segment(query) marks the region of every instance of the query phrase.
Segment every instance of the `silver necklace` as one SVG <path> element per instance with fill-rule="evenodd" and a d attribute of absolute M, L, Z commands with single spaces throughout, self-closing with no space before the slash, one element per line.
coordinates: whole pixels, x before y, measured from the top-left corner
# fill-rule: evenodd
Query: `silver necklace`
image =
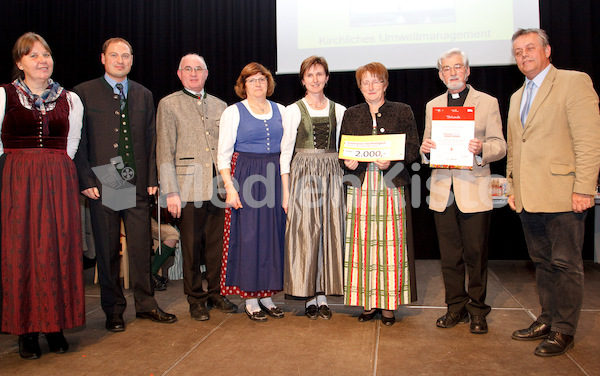
<path fill-rule="evenodd" d="M 321 102 L 316 104 L 314 104 L 308 101 L 309 100 L 305 98 L 306 102 L 310 105 L 309 106 L 317 108 L 321 107 L 326 104 L 327 98 L 323 98 L 325 99 Z"/>

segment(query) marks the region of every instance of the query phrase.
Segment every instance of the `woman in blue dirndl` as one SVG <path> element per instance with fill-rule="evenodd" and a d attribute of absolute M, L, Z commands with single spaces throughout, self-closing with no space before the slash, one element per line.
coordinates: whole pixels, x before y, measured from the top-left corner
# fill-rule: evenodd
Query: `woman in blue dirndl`
<path fill-rule="evenodd" d="M 274 92 L 275 83 L 269 70 L 257 63 L 251 63 L 244 67 L 237 80 L 235 88 L 236 94 L 243 100 L 225 109 L 220 121 L 218 165 L 227 194 L 226 201 L 227 205 L 225 222 L 223 267 L 221 281 L 221 291 L 223 295 L 236 294 L 245 299 L 245 311 L 252 321 L 267 321 L 267 315 L 276 318 L 283 318 L 284 312 L 272 302 L 271 296 L 283 289 L 283 273 L 285 214 L 282 205 L 282 194 L 280 174 L 280 145 L 283 132 L 282 119 L 284 106 L 265 99 Z"/>

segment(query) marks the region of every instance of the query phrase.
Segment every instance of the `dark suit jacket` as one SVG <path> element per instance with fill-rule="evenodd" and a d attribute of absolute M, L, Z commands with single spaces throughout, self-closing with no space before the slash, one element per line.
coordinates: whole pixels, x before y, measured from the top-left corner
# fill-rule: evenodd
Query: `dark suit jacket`
<path fill-rule="evenodd" d="M 92 171 L 91 167 L 110 163 L 110 159 L 118 155 L 119 129 L 120 118 L 119 111 L 120 103 L 112 88 L 102 76 L 100 78 L 88 81 L 76 86 L 74 90 L 80 97 L 84 105 L 85 110 L 81 140 L 78 151 L 74 159 L 77 168 L 81 190 L 93 187 L 101 188 L 101 184 Z M 152 93 L 143 86 L 129 79 L 129 90 L 127 95 L 129 120 L 136 170 L 136 189 L 138 194 L 147 191 L 147 187 L 158 186 L 155 153 L 156 134 L 155 117 L 155 109 Z"/>
<path fill-rule="evenodd" d="M 389 168 L 383 172 L 384 174 L 393 169 L 396 164 L 400 163 L 404 163 L 402 170 L 392 178 L 391 183 L 396 187 L 405 186 L 410 184 L 410 176 L 406 167 L 416 161 L 419 155 L 419 147 L 420 147 L 414 115 L 410 106 L 406 104 L 398 102 L 391 102 L 386 100 L 384 104 L 379 108 L 379 112 L 377 116 L 377 134 L 406 134 L 405 157 L 405 161 L 391 161 Z M 346 109 L 342 123 L 340 134 L 353 135 L 372 135 L 372 119 L 369 107 L 367 103 L 363 103 Z M 342 161 L 341 165 L 346 174 L 350 174 L 359 177 L 362 183 L 368 163 L 366 162 L 360 162 L 356 170 L 350 170 L 346 168 Z M 390 182 L 386 181 L 389 188 Z"/>

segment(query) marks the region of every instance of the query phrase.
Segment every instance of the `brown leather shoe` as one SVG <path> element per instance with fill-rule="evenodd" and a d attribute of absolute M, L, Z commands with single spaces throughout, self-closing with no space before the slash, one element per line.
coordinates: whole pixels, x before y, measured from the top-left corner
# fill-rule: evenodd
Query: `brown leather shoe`
<path fill-rule="evenodd" d="M 542 341 L 537 347 L 534 352 L 535 355 L 543 357 L 548 357 L 560 355 L 565 353 L 569 350 L 574 347 L 574 338 L 573 336 L 557 332 L 551 331 L 547 338 Z"/>
<path fill-rule="evenodd" d="M 477 315 L 471 315 L 471 317 L 470 332 L 474 334 L 484 334 L 488 333 L 488 327 L 487 322 L 485 316 Z"/>
<path fill-rule="evenodd" d="M 269 319 L 268 318 L 265 312 L 261 309 L 260 311 L 254 312 L 249 312 L 247 307 L 245 307 L 245 311 L 250 320 L 258 322 L 265 322 Z"/>
<path fill-rule="evenodd" d="M 305 307 L 305 314 L 308 318 L 312 320 L 316 320 L 319 316 L 319 309 L 316 305 L 312 304 L 307 307 Z"/>
<path fill-rule="evenodd" d="M 536 340 L 540 339 L 547 338 L 551 330 L 551 325 L 545 324 L 536 321 L 531 324 L 529 328 L 518 330 L 512 333 L 512 339 L 525 341 Z"/>
<path fill-rule="evenodd" d="M 460 323 L 469 323 L 469 315 L 467 311 L 462 311 L 460 312 L 448 312 L 437 320 L 436 325 L 441 328 L 451 328 Z"/>
<path fill-rule="evenodd" d="M 192 319 L 199 321 L 206 321 L 210 319 L 210 317 L 209 313 L 205 307 L 204 304 L 205 303 L 197 302 L 190 305 L 190 310 L 189 308 L 190 314 Z"/>
<path fill-rule="evenodd" d="M 332 311 L 331 310 L 328 306 L 327 304 L 323 304 L 319 307 L 318 312 L 319 310 L 319 316 L 323 319 L 327 320 L 331 319 L 332 315 Z"/>
<path fill-rule="evenodd" d="M 278 307 L 268 308 L 262 304 L 262 303 L 259 299 L 259 305 L 262 310 L 263 311 L 268 315 L 274 318 L 282 318 L 284 317 L 284 313 L 282 309 Z"/>
<path fill-rule="evenodd" d="M 233 303 L 223 296 L 219 295 L 215 297 L 209 297 L 207 301 L 207 305 L 209 308 L 213 307 L 218 309 L 220 311 L 226 313 L 233 313 L 237 312 L 238 306 Z"/>

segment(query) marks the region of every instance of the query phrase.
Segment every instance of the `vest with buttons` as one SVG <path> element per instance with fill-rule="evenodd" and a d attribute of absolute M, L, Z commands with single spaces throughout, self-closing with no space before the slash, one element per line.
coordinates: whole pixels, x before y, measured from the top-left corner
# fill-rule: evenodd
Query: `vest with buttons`
<path fill-rule="evenodd" d="M 280 153 L 280 145 L 283 133 L 282 117 L 278 107 L 274 102 L 269 101 L 272 111 L 272 115 L 270 119 L 257 119 L 249 112 L 244 104 L 240 102 L 236 103 L 240 116 L 240 123 L 238 127 L 237 136 L 234 150 L 239 152 L 260 153 Z"/>
<path fill-rule="evenodd" d="M 303 101 L 299 99 L 296 103 L 300 109 L 301 117 L 301 121 L 298 127 L 295 147 L 306 149 L 326 149 L 335 150 L 336 146 L 336 129 L 335 102 L 329 101 L 329 117 L 311 117 Z"/>
<path fill-rule="evenodd" d="M 135 172 L 135 162 L 133 150 L 133 146 L 131 138 L 131 131 L 129 123 L 128 108 L 128 101 L 126 98 L 124 109 L 118 114 L 120 122 L 119 123 L 119 132 L 118 155 L 122 157 L 124 163 L 124 167 L 129 167 Z M 116 169 L 120 172 L 123 170 L 118 168 Z M 122 177 L 125 179 L 130 180 L 125 176 Z"/>
<path fill-rule="evenodd" d="M 6 105 L 1 137 L 4 149 L 38 148 L 44 148 L 66 150 L 67 138 L 69 127 L 69 105 L 65 90 L 63 90 L 56 102 L 55 108 L 43 114 L 34 107 L 28 109 L 23 106 L 20 101 L 15 87 L 11 84 L 2 85 L 6 93 Z M 45 121 L 47 126 L 43 127 Z"/>

